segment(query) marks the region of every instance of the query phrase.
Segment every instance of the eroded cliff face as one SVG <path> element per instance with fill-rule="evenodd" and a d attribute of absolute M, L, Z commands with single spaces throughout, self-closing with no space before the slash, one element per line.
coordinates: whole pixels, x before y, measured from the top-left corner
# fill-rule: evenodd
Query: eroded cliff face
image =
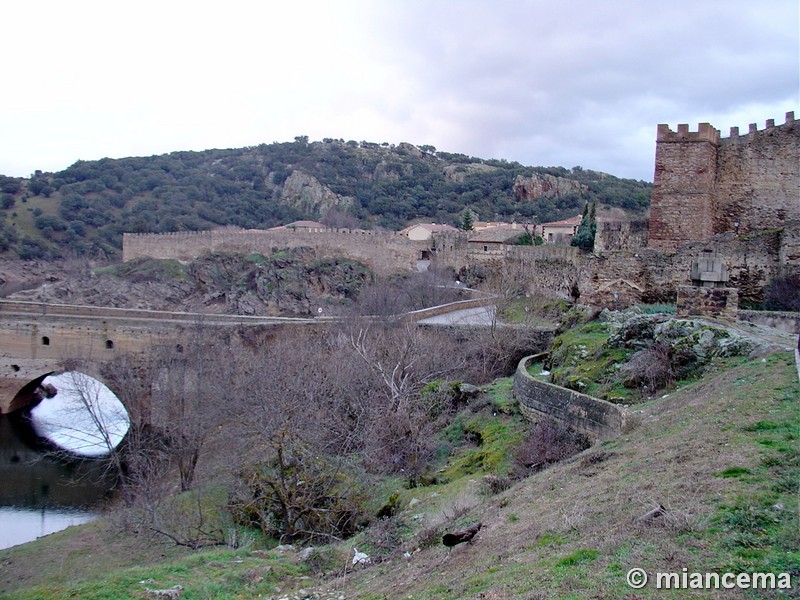
<path fill-rule="evenodd" d="M 304 213 L 319 216 L 325 215 L 330 209 L 335 208 L 341 210 L 345 210 L 351 207 L 354 199 L 336 194 L 329 188 L 321 183 L 314 177 L 305 173 L 295 170 L 284 182 L 280 195 L 280 202 L 288 205 Z"/>
<path fill-rule="evenodd" d="M 516 178 L 513 188 L 513 193 L 518 200 L 524 201 L 528 201 L 543 197 L 558 197 L 570 194 L 582 195 L 588 192 L 588 187 L 574 180 L 562 178 L 547 174 L 535 174 L 527 178 L 521 175 Z"/>

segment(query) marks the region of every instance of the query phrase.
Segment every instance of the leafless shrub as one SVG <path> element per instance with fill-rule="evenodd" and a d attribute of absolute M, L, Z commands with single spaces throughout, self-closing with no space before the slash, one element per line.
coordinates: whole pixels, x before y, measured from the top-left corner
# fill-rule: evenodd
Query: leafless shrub
<path fill-rule="evenodd" d="M 274 455 L 270 461 L 243 468 L 239 474 L 236 488 L 229 502 L 231 512 L 238 523 L 259 529 L 266 535 L 285 542 L 296 540 L 339 540 L 354 534 L 363 520 L 362 506 L 365 500 L 363 488 L 354 470 L 338 458 L 321 456 L 285 431 L 272 439 Z"/>
<path fill-rule="evenodd" d="M 441 543 L 441 539 L 445 529 L 445 525 L 442 523 L 438 524 L 430 525 L 421 529 L 414 537 L 410 545 L 413 547 L 422 549 L 435 546 Z"/>
<path fill-rule="evenodd" d="M 800 296 L 797 291 L 800 287 L 800 274 L 793 274 L 773 279 L 764 289 L 764 294 L 765 300 L 764 305 L 768 310 L 787 311 L 800 311 Z"/>
<path fill-rule="evenodd" d="M 623 385 L 629 388 L 638 388 L 653 391 L 669 386 L 675 381 L 675 374 L 672 361 L 672 347 L 668 342 L 662 341 L 655 343 L 651 346 L 636 353 L 620 370 L 623 380 Z"/>
<path fill-rule="evenodd" d="M 375 556 L 384 557 L 389 555 L 401 546 L 403 541 L 402 532 L 404 525 L 400 517 L 396 516 L 392 517 L 379 519 L 372 524 L 366 533 L 366 541 L 374 551 Z"/>
<path fill-rule="evenodd" d="M 510 477 L 501 477 L 493 475 L 486 475 L 482 480 L 489 495 L 496 495 L 510 488 L 512 484 Z"/>
<path fill-rule="evenodd" d="M 515 474 L 520 477 L 524 477 L 553 463 L 558 462 L 576 454 L 589 446 L 588 442 L 585 437 L 571 430 L 564 425 L 552 419 L 542 419 L 534 425 L 532 430 L 515 455 Z"/>

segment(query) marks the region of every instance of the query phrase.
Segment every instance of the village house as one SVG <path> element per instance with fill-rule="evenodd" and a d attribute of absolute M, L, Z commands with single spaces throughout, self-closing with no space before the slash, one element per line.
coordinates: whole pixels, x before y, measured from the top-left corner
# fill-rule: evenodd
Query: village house
<path fill-rule="evenodd" d="M 502 258 L 505 254 L 505 246 L 513 244 L 520 237 L 525 234 L 525 230 L 522 226 L 515 224 L 511 224 L 506 226 L 501 226 L 484 229 L 469 238 L 468 243 L 468 252 L 471 257 L 483 260 L 493 258 Z"/>
<path fill-rule="evenodd" d="M 542 233 L 541 234 L 544 242 L 548 244 L 570 244 L 572 238 L 576 233 L 579 226 L 582 220 L 582 216 L 578 216 L 558 221 L 541 224 Z"/>
<path fill-rule="evenodd" d="M 434 234 L 453 232 L 458 231 L 455 227 L 446 224 L 424 223 L 421 223 L 412 225 L 400 231 L 400 234 L 404 235 L 413 241 L 426 241 L 432 239 Z"/>

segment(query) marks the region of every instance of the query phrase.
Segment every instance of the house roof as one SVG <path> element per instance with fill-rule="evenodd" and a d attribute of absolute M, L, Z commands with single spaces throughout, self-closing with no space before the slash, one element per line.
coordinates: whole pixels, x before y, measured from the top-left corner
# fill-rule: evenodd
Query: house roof
<path fill-rule="evenodd" d="M 402 234 L 406 234 L 413 229 L 417 227 L 421 227 L 427 230 L 432 233 L 438 233 L 448 231 L 456 231 L 457 229 L 452 226 L 447 224 L 425 223 L 419 223 L 408 226 L 399 232 Z"/>
<path fill-rule="evenodd" d="M 513 225 L 511 223 L 503 222 L 491 222 L 475 221 L 473 224 L 473 230 L 477 232 L 490 228 L 499 227 L 510 227 Z"/>
<path fill-rule="evenodd" d="M 556 227 L 563 226 L 561 227 L 571 226 L 575 226 L 580 225 L 583 216 L 579 215 L 578 216 L 558 221 L 545 223 L 541 224 L 542 227 Z"/>
<path fill-rule="evenodd" d="M 494 227 L 485 229 L 470 237 L 468 241 L 479 243 L 485 242 L 496 243 L 503 243 L 516 238 L 524 234 L 525 230 L 521 226 L 514 228 L 511 226 L 503 226 L 501 227 Z"/>

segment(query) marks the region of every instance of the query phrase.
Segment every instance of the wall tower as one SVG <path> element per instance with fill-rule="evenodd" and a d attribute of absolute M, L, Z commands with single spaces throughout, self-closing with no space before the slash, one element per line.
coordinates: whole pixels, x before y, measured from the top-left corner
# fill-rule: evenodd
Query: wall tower
<path fill-rule="evenodd" d="M 649 246 L 661 251 L 673 251 L 682 243 L 689 241 L 708 241 L 714 233 L 714 193 L 720 132 L 707 123 L 700 123 L 697 132 L 690 132 L 687 124 L 678 125 L 677 132 L 673 132 L 668 125 L 658 124 L 653 193 L 650 212 L 649 235 Z"/>

